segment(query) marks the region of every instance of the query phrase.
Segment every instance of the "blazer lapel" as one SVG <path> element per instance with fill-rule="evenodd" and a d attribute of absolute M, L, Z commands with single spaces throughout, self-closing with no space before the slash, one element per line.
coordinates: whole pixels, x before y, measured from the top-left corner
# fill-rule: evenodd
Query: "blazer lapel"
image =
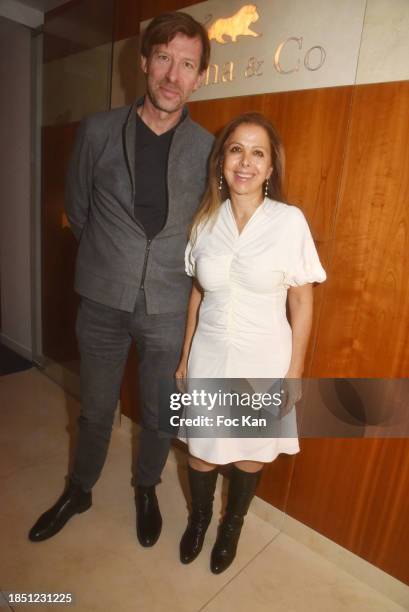
<path fill-rule="evenodd" d="M 138 104 L 137 100 L 131 107 L 126 121 L 123 128 L 123 136 L 124 152 L 130 178 L 132 189 L 132 202 L 134 202 L 135 196 L 135 143 L 136 121 L 136 109 Z"/>

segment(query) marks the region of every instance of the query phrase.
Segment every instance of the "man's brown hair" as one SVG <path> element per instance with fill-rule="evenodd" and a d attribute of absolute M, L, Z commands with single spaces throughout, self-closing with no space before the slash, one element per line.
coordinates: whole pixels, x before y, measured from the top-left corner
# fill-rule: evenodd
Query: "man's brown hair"
<path fill-rule="evenodd" d="M 208 66 L 210 58 L 210 44 L 206 28 L 189 14 L 177 11 L 164 13 L 154 18 L 149 24 L 143 33 L 141 45 L 141 55 L 149 59 L 153 46 L 161 44 L 168 44 L 178 33 L 183 34 L 190 38 L 199 38 L 202 45 L 202 49 L 199 72 L 206 70 Z"/>

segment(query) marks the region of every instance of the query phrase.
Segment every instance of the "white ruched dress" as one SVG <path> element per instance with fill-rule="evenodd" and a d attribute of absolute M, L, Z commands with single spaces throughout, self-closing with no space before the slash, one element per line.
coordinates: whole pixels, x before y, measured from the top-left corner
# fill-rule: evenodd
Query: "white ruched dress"
<path fill-rule="evenodd" d="M 196 277 L 205 293 L 200 307 L 198 323 L 192 342 L 188 365 L 188 379 L 210 378 L 215 379 L 228 378 L 262 379 L 283 378 L 288 371 L 292 347 L 292 332 L 286 316 L 286 301 L 288 287 L 325 281 L 326 275 L 322 267 L 306 219 L 299 208 L 265 198 L 239 234 L 229 199 L 222 203 L 215 221 L 199 229 L 195 244 L 189 242 L 185 255 L 186 273 Z M 283 431 L 293 432 L 291 437 L 261 438 L 225 438 L 180 436 L 187 442 L 192 455 L 212 463 L 223 464 L 243 460 L 266 462 L 273 461 L 279 453 L 296 454 L 299 450 L 295 411 L 293 408 L 282 420 Z"/>

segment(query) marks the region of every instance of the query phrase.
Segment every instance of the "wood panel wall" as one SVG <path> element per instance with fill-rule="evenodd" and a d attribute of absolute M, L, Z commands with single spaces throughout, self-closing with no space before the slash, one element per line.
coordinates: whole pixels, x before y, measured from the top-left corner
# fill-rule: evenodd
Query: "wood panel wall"
<path fill-rule="evenodd" d="M 409 445 L 407 439 L 346 439 L 328 438 L 324 439 L 305 439 L 300 442 L 301 451 L 294 461 L 286 508 L 288 514 L 407 584 L 409 583 L 409 533 L 407 528 L 409 512 Z M 271 476 L 267 474 L 267 481 L 271 484 Z"/>
<path fill-rule="evenodd" d="M 77 244 L 64 216 L 64 188 L 66 171 L 78 123 L 61 126 L 44 127 L 42 133 L 42 163 L 43 169 L 42 186 L 43 198 L 42 265 L 42 287 L 43 349 L 45 356 L 59 362 L 70 362 L 79 358 L 75 334 L 75 319 L 79 298 L 73 291 L 74 270 Z"/>
<path fill-rule="evenodd" d="M 408 205 L 409 181 L 409 82 L 360 86 L 355 88 L 350 116 L 349 131 L 339 196 L 336 200 L 336 220 L 332 235 L 330 277 L 326 287 L 325 302 L 322 313 L 319 338 L 314 356 L 312 372 L 316 376 L 404 377 L 409 375 L 409 285 L 407 275 L 409 267 L 409 209 Z"/>
<path fill-rule="evenodd" d="M 306 374 L 315 377 L 406 377 L 409 372 L 409 350 L 408 217 L 406 202 L 409 184 L 409 82 L 272 94 L 192 103 L 190 109 L 193 117 L 212 132 L 217 132 L 231 117 L 248 110 L 262 111 L 274 122 L 283 139 L 287 156 L 286 189 L 288 201 L 301 207 L 309 220 L 328 278 L 327 282 L 315 288 L 315 313 L 313 334 L 309 349 Z M 409 538 L 407 528 L 409 509 L 409 443 L 407 439 L 305 439 L 300 441 L 302 451 L 296 456 L 281 456 L 265 470 L 258 494 L 272 504 L 409 585 Z M 74 126 L 64 126 L 44 134 L 44 195 L 46 224 L 45 247 L 46 267 L 45 314 L 62 308 L 58 324 L 47 321 L 45 327 L 46 345 L 57 350 L 59 343 L 69 347 L 69 337 L 59 335 L 59 327 L 65 316 L 69 328 L 75 309 L 74 298 L 67 297 L 72 281 L 73 242 L 61 234 L 58 225 L 62 206 L 63 168 L 71 145 Z M 146 1 L 116 0 L 116 40 L 137 34 L 134 18 L 147 19 L 164 10 L 174 10 L 195 2 L 184 0 L 162 0 L 154 4 Z M 135 384 L 135 353 L 130 358 L 122 394 L 125 411 L 134 416 L 137 411 L 137 392 Z"/>

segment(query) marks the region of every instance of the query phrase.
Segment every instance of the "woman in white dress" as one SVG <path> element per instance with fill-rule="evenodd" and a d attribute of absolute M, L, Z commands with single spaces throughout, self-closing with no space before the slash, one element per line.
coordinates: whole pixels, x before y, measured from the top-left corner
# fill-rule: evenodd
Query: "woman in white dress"
<path fill-rule="evenodd" d="M 282 202 L 281 188 L 284 159 L 282 145 L 271 123 L 259 113 L 247 113 L 230 122 L 215 141 L 209 164 L 209 184 L 201 205 L 194 219 L 189 243 L 186 250 L 186 273 L 194 277 L 189 305 L 183 352 L 175 378 L 201 379 L 242 378 L 246 379 L 301 378 L 311 325 L 313 304 L 312 283 L 325 281 L 325 273 L 320 263 L 308 225 L 301 210 Z M 298 437 L 284 437 L 275 438 L 187 437 L 190 455 L 188 468 L 192 507 L 188 525 L 180 543 L 180 558 L 183 563 L 189 563 L 199 555 L 211 517 L 218 465 L 233 463 L 226 509 L 211 556 L 211 569 L 214 574 L 224 571 L 234 559 L 243 522 L 256 489 L 264 463 L 273 461 L 279 453 L 293 454 L 299 452 Z M 281 409 L 282 431 L 295 432 L 294 396 Z M 287 302 L 291 321 L 291 326 L 286 317 Z"/>

